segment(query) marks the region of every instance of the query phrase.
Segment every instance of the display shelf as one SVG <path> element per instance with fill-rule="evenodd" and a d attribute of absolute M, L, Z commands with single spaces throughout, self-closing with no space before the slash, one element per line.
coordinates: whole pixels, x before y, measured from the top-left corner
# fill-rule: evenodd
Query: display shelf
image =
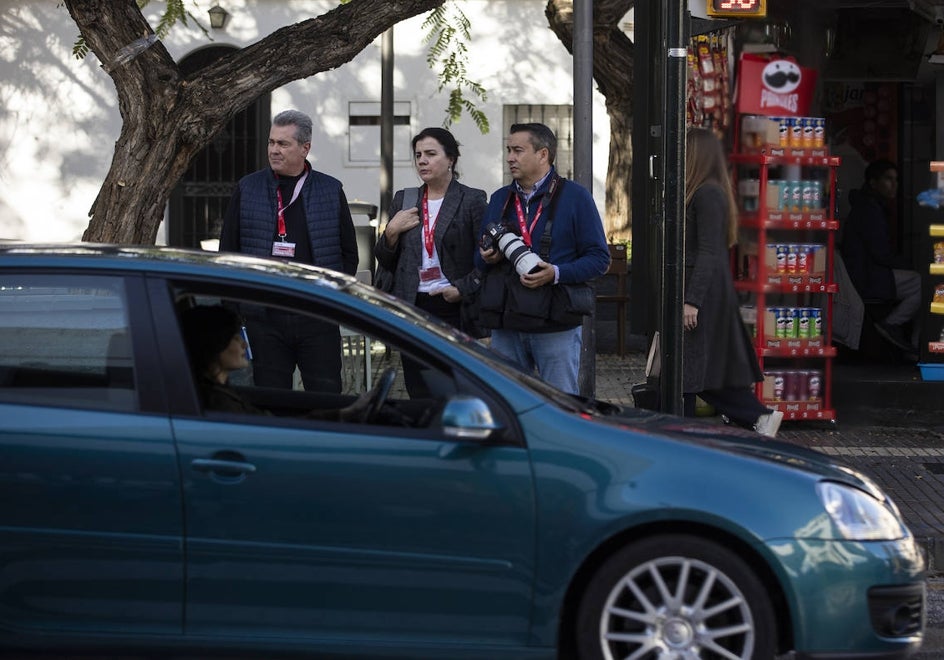
<path fill-rule="evenodd" d="M 842 158 L 836 156 L 830 156 L 825 148 L 821 149 L 809 149 L 768 146 L 761 150 L 735 153 L 730 155 L 730 161 L 735 164 L 792 165 L 823 167 L 838 167 Z"/>
<path fill-rule="evenodd" d="M 756 280 L 739 280 L 735 282 L 735 287 L 738 291 L 797 293 L 835 293 L 839 290 L 835 283 L 828 282 L 825 273 L 819 276 L 780 274 L 770 274 Z"/>
<path fill-rule="evenodd" d="M 766 357 L 785 357 L 789 358 L 800 357 L 835 357 L 837 353 L 835 347 L 824 345 L 822 339 L 816 340 L 811 340 L 787 338 L 776 338 L 766 337 L 761 342 L 758 348 L 760 354 Z"/>
<path fill-rule="evenodd" d="M 763 226 L 768 229 L 774 229 L 797 230 L 801 229 L 818 230 L 838 230 L 839 222 L 829 218 L 827 213 L 822 211 L 814 212 L 797 212 L 764 210 L 756 212 L 746 212 L 741 214 L 740 226 L 755 227 Z"/>
<path fill-rule="evenodd" d="M 764 400 L 765 406 L 784 412 L 784 420 L 836 420 L 835 410 L 827 407 L 823 401 L 796 401 Z"/>
<path fill-rule="evenodd" d="M 941 255 L 944 242 L 944 223 L 938 222 L 928 225 L 929 240 L 927 248 L 929 257 L 928 276 L 924 290 L 928 304 L 922 324 L 922 334 L 919 355 L 919 367 L 923 380 L 937 381 L 944 380 L 944 304 L 941 295 L 944 288 L 944 263 L 941 263 Z M 929 172 L 937 174 L 937 186 L 944 189 L 944 161 L 930 161 Z"/>
<path fill-rule="evenodd" d="M 767 145 L 762 148 L 733 153 L 730 157 L 735 188 L 741 196 L 738 221 L 744 248 L 732 261 L 735 272 L 735 286 L 748 308 L 754 307 L 754 348 L 766 381 L 757 385 L 756 393 L 768 406 L 782 411 L 786 420 L 836 420 L 832 404 L 832 363 L 838 352 L 832 345 L 832 297 L 839 289 L 832 276 L 836 234 L 840 226 L 833 213 L 836 190 L 836 171 L 842 160 L 824 148 L 805 149 Z M 812 369 L 821 375 L 821 396 L 813 400 L 782 400 L 770 397 L 770 382 L 779 372 Z M 822 330 L 811 338 L 796 330 L 800 311 L 816 312 L 816 324 Z M 808 261 L 793 261 L 795 252 Z M 785 331 L 781 323 L 793 328 L 793 333 Z M 808 315 L 801 318 L 808 324 L 813 317 Z M 807 197 L 807 190 L 816 191 Z"/>

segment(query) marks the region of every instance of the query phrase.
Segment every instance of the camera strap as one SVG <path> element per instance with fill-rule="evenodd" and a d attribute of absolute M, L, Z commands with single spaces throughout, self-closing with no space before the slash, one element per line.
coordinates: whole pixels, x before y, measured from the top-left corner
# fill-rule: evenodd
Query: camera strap
<path fill-rule="evenodd" d="M 510 186 L 509 194 L 502 209 L 501 217 L 505 217 L 512 199 L 514 200 L 520 234 L 526 245 L 532 247 L 532 238 L 531 233 L 536 226 L 546 205 L 550 214 L 557 190 L 563 179 L 555 172 L 551 178 L 549 186 L 541 198 L 534 216 L 529 225 L 515 185 Z"/>
<path fill-rule="evenodd" d="M 559 176 L 555 175 L 555 180 L 547 193 L 548 208 L 547 212 L 548 216 L 540 241 L 537 253 L 543 261 L 548 263 L 551 243 L 551 232 L 554 216 L 554 212 L 559 195 L 554 194 L 563 187 L 566 180 Z M 554 191 L 554 183 L 558 184 L 557 186 L 558 190 Z"/>

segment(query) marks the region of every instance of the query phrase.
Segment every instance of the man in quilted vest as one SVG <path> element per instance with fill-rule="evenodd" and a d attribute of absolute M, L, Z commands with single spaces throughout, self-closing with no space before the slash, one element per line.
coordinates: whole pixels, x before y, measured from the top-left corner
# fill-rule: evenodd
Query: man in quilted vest
<path fill-rule="evenodd" d="M 286 110 L 274 116 L 268 141 L 269 166 L 242 178 L 232 196 L 224 219 L 220 242 L 220 250 L 312 264 L 353 275 L 357 271 L 358 253 L 353 221 L 341 181 L 311 168 L 307 160 L 311 145 L 312 119 L 298 110 Z M 316 322 L 293 312 L 252 306 L 243 309 L 253 357 L 253 379 L 256 386 L 292 389 L 294 370 L 298 367 L 306 390 L 341 392 L 341 352 L 339 331 L 336 325 Z"/>

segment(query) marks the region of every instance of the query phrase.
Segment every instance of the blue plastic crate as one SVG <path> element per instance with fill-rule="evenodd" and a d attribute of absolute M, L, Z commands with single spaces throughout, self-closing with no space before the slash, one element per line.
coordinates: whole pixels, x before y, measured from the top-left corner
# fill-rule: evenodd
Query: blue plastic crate
<path fill-rule="evenodd" d="M 944 363 L 935 364 L 919 363 L 918 366 L 920 370 L 923 381 L 944 381 Z"/>

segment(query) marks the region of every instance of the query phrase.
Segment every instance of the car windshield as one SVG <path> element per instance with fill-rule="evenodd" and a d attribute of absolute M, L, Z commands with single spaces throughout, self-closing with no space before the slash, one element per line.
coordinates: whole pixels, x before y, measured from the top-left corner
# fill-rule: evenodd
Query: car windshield
<path fill-rule="evenodd" d="M 474 354 L 476 358 L 554 403 L 563 409 L 575 412 L 599 413 L 601 408 L 591 405 L 585 398 L 568 394 L 521 370 L 517 365 L 491 350 L 480 342 L 446 323 L 411 305 L 405 305 L 403 301 L 381 292 L 370 286 L 359 283 L 352 283 L 345 289 L 350 293 L 406 319 L 416 326 L 420 326 L 448 340 L 461 349 Z"/>

